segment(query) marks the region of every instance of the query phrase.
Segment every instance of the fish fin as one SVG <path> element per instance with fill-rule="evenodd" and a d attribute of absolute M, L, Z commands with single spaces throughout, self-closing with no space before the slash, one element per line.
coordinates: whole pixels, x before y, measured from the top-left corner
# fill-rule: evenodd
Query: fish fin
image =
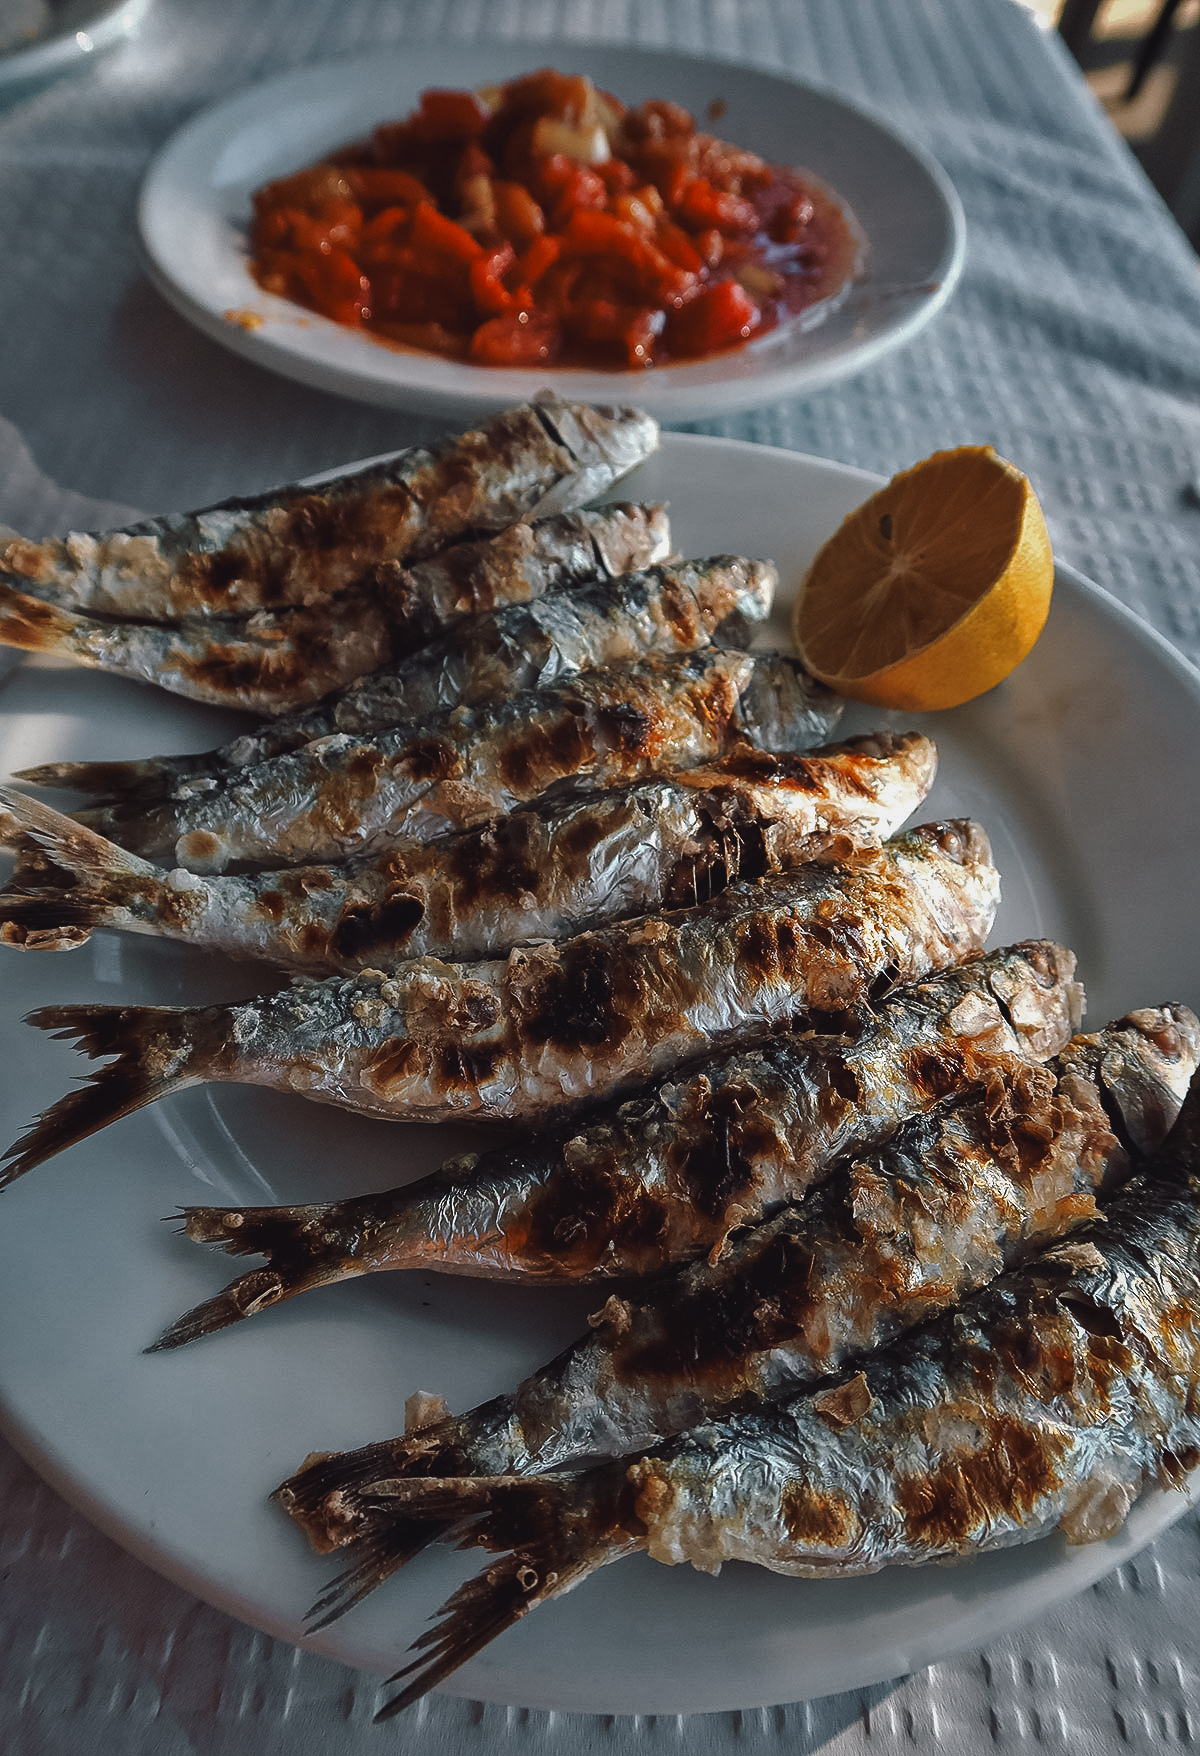
<path fill-rule="evenodd" d="M 83 1004 L 43 1008 L 28 1015 L 26 1021 L 63 1039 L 74 1038 L 90 1057 L 114 1055 L 117 1059 L 87 1075 L 84 1083 L 42 1114 L 24 1136 L 9 1148 L 0 1167 L 0 1189 L 5 1187 L 48 1158 L 162 1096 L 206 1079 L 208 1055 L 193 1038 L 195 1014 L 187 1009 Z"/>
<path fill-rule="evenodd" d="M 239 1277 L 220 1292 L 184 1313 L 143 1351 L 147 1353 L 171 1350 L 226 1328 L 271 1306 L 315 1287 L 341 1279 L 344 1275 L 326 1264 L 299 1261 L 251 1270 Z"/>
<path fill-rule="evenodd" d="M 456 1520 L 448 1518 L 445 1523 L 389 1517 L 382 1523 L 370 1528 L 350 1549 L 350 1564 L 330 1581 L 307 1613 L 305 1619 L 307 1632 L 314 1633 L 329 1626 L 364 1599 L 413 1558 Z"/>
<path fill-rule="evenodd" d="M 218 1244 L 232 1255 L 265 1255 L 270 1266 L 248 1271 L 217 1294 L 183 1314 L 145 1351 L 150 1352 L 172 1349 L 215 1332 L 297 1294 L 342 1280 L 362 1271 L 354 1265 L 352 1255 L 353 1234 L 342 1236 L 326 1206 L 284 1206 L 255 1208 L 186 1208 L 181 1211 L 186 1235 L 195 1242 Z"/>
<path fill-rule="evenodd" d="M 82 898 L 50 888 L 26 892 L 0 892 L 0 943 L 24 950 L 55 951 L 74 949 L 87 942 L 94 927 L 104 924 L 110 912 L 108 902 L 102 898 Z"/>
<path fill-rule="evenodd" d="M 177 784 L 191 775 L 207 771 L 206 754 L 198 756 L 161 757 L 126 761 L 67 761 L 50 763 L 15 772 L 15 778 L 43 788 L 66 789 L 91 795 L 103 796 L 105 804 L 132 799 L 148 801 L 167 798 Z"/>
<path fill-rule="evenodd" d="M 458 1589 L 437 1613 L 437 1625 L 420 1636 L 409 1649 L 420 1655 L 389 1677 L 388 1684 L 408 1679 L 403 1688 L 381 1708 L 376 1720 L 388 1719 L 413 1703 L 541 1603 L 569 1591 L 592 1572 L 631 1547 L 627 1540 L 615 1543 L 605 1534 L 572 1533 L 566 1520 L 575 1496 L 575 1477 L 546 1477 L 434 1483 L 428 1495 L 405 1508 L 419 1516 L 445 1517 L 447 1501 L 459 1500 L 458 1512 L 474 1518 L 458 1545 L 512 1550 Z M 511 1541 L 527 1530 L 526 1540 Z"/>
<path fill-rule="evenodd" d="M 21 833 L 52 861 L 56 868 L 92 885 L 100 885 L 118 878 L 134 878 L 161 886 L 164 875 L 160 868 L 120 847 L 84 824 L 40 801 L 14 789 L 0 787 L 0 807 L 15 820 Z"/>

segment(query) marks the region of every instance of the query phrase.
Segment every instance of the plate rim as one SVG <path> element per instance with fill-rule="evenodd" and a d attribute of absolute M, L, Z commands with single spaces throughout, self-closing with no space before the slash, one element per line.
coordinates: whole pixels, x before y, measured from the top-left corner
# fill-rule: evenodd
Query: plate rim
<path fill-rule="evenodd" d="M 145 171 L 137 197 L 137 231 L 142 265 L 155 288 L 186 321 L 239 356 L 300 383 L 375 406 L 448 414 L 499 409 L 543 384 L 585 401 L 635 401 L 663 420 L 697 420 L 716 412 L 729 413 L 817 390 L 863 370 L 913 339 L 949 301 L 962 277 L 968 231 L 962 201 L 948 172 L 928 149 L 874 105 L 842 95 L 828 83 L 792 75 L 755 58 L 644 48 L 590 37 L 575 39 L 480 39 L 452 44 L 430 42 L 371 55 L 353 52 L 294 67 L 260 80 L 196 112 L 161 145 Z M 264 96 L 336 71 L 345 76 L 359 68 L 376 70 L 382 58 L 404 63 L 417 54 L 439 59 L 458 52 L 519 54 L 536 51 L 614 56 L 643 64 L 650 58 L 699 69 L 726 68 L 813 96 L 882 136 L 909 157 L 940 205 L 944 228 L 941 255 L 920 302 L 897 320 L 836 352 L 771 371 L 769 367 L 725 378 L 697 377 L 713 367 L 711 360 L 665 368 L 657 382 L 653 373 L 598 373 L 567 367 L 542 372 L 482 368 L 421 354 L 388 349 L 259 289 L 246 275 L 246 296 L 308 337 L 324 338 L 336 352 L 350 351 L 349 363 L 327 359 L 321 351 L 289 346 L 296 335 L 265 336 L 232 320 L 192 284 L 180 281 L 160 240 L 157 214 L 169 194 L 202 192 L 194 171 L 176 184 L 200 140 Z M 383 360 L 413 362 L 414 378 L 371 370 Z M 741 352 L 728 357 L 735 363 L 753 357 Z"/>

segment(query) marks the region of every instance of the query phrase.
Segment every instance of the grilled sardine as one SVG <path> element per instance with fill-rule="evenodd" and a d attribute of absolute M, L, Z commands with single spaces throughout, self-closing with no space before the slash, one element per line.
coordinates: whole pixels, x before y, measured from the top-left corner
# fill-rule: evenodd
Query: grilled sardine
<path fill-rule="evenodd" d="M 519 608 L 552 592 L 571 591 L 663 562 L 670 548 L 666 507 L 620 503 L 508 528 L 484 541 L 456 544 L 439 555 L 363 588 L 311 606 L 259 613 L 245 622 L 224 624 L 232 641 L 240 627 L 255 637 L 241 658 L 263 651 L 273 680 L 284 669 L 281 654 L 297 649 L 297 683 L 312 701 L 338 686 L 330 661 L 352 682 L 313 710 L 286 713 L 212 751 L 123 762 L 68 762 L 43 765 L 20 776 L 38 784 L 126 798 L 163 798 L 183 779 L 217 778 L 332 733 L 380 730 L 412 715 L 413 674 L 429 679 L 417 685 L 438 706 L 477 703 L 490 696 L 585 667 L 575 657 L 585 649 L 595 664 L 604 644 L 575 641 L 560 659 L 553 645 L 556 623 L 523 618 Z M 227 690 L 243 684 L 226 666 L 218 671 L 217 687 Z M 524 661 L 517 645 L 525 628 L 535 643 Z M 347 639 L 341 628 L 350 605 L 356 619 Z M 367 635 L 377 643 L 371 662 L 362 662 Z M 746 602 L 741 613 L 756 620 L 756 603 Z M 275 686 L 271 711 L 279 713 L 281 688 Z M 513 654 L 512 674 L 504 675 L 502 660 Z M 735 631 L 732 623 L 720 629 L 724 641 Z M 688 615 L 685 603 L 677 618 L 681 629 Z M 441 635 L 436 652 L 424 651 Z M 522 662 L 529 676 L 518 683 Z M 43 605 L 47 617 L 62 613 Z"/>
<path fill-rule="evenodd" d="M 863 1362 L 857 1372 L 801 1397 L 693 1428 L 634 1459 L 619 1459 L 579 1475 L 392 1482 L 388 1500 L 402 1516 L 473 1520 L 460 1542 L 503 1554 L 448 1601 L 437 1626 L 414 1643 L 421 1655 L 396 1675 L 410 1679 L 383 1712 L 399 1711 L 541 1602 L 570 1589 L 602 1565 L 642 1549 L 661 1562 L 717 1573 L 726 1560 L 748 1560 L 785 1574 L 824 1579 L 968 1557 L 1060 1531 L 1074 1544 L 1112 1536 L 1146 1486 L 1179 1489 L 1200 1456 L 1200 1085 L 1195 1081 L 1171 1135 L 1134 1184 L 1106 1204 L 1103 1216 L 965 1300 L 960 1306 Z"/>
<path fill-rule="evenodd" d="M 655 1273 L 669 1263 L 721 1255 L 731 1232 L 802 1196 L 837 1156 L 878 1145 L 906 1116 L 925 1110 L 1001 1056 L 1039 1062 L 1062 1049 L 1079 1023 L 1083 1001 L 1072 953 L 1048 941 L 1034 941 L 999 951 L 896 990 L 883 1001 L 844 1017 L 839 1035 L 777 1035 L 757 1050 L 708 1059 L 622 1104 L 607 1105 L 580 1126 L 540 1132 L 536 1138 L 451 1160 L 432 1175 L 398 1189 L 324 1205 L 185 1210 L 186 1233 L 237 1255 L 265 1255 L 270 1266 L 251 1270 L 173 1325 L 161 1344 L 174 1347 L 299 1293 L 362 1273 L 416 1268 L 543 1283 L 596 1281 Z"/>
<path fill-rule="evenodd" d="M 612 1296 L 586 1335 L 519 1386 L 460 1417 L 431 1418 L 432 1397 L 419 1398 L 419 1421 L 403 1437 L 314 1461 L 285 1483 L 276 1495 L 321 1552 L 355 1541 L 356 1561 L 319 1606 L 328 1619 L 344 1612 L 437 1533 L 435 1526 L 387 1516 L 389 1482 L 400 1477 L 529 1474 L 584 1458 L 635 1452 L 735 1409 L 811 1388 L 966 1296 L 1035 1249 L 1096 1214 L 1096 1194 L 1116 1188 L 1167 1135 L 1200 1059 L 1200 1022 L 1187 1008 L 1147 1009 L 1072 1043 L 1060 1059 L 1040 1067 L 1007 1056 L 981 1060 L 974 1080 L 903 1123 L 886 1145 L 837 1165 L 806 1201 L 732 1238 L 718 1261 L 696 1263 L 660 1280 L 643 1300 Z M 1142 1145 L 1113 1133 L 1108 1111 L 1120 1127 L 1131 1116 Z"/>
<path fill-rule="evenodd" d="M 119 1057 L 53 1108 L 9 1154 L 5 1182 L 77 1139 L 170 1091 L 217 1079 L 264 1085 L 394 1120 L 530 1119 L 587 1105 L 714 1050 L 757 1042 L 805 1012 L 848 1009 L 886 986 L 953 964 L 983 945 L 998 902 L 999 882 L 983 830 L 968 821 L 924 825 L 836 867 L 813 866 L 757 884 L 740 882 L 700 907 L 639 918 L 563 942 L 515 950 L 506 961 L 451 964 L 429 958 L 322 982 L 299 980 L 284 992 L 239 1004 L 189 1008 L 79 1005 L 43 1008 L 29 1022 L 81 1041 L 89 1054 Z"/>
<path fill-rule="evenodd" d="M 774 750 L 802 749 L 824 742 L 842 704 L 789 658 L 707 648 L 698 653 L 595 671 L 491 705 L 463 708 L 367 737 L 341 732 L 217 782 L 183 783 L 171 799 L 94 808 L 77 814 L 79 822 L 147 857 L 170 857 L 191 871 L 221 871 L 234 862 L 276 867 L 334 860 L 391 843 L 400 836 L 427 841 L 509 813 L 543 797 L 598 791 L 715 759 L 742 737 Z"/>
<path fill-rule="evenodd" d="M 741 749 L 713 765 L 577 801 L 524 811 L 433 843 L 400 840 L 385 851 L 337 866 L 305 866 L 242 876 L 203 877 L 181 870 L 167 873 L 33 799 L 0 787 L 0 804 L 55 877 L 22 861 L 9 892 L 0 893 L 0 941 L 24 948 L 59 950 L 79 946 L 96 926 L 149 933 L 315 972 L 358 970 L 421 955 L 462 960 L 498 956 L 523 943 L 556 938 L 624 916 L 707 900 L 735 879 L 765 877 L 818 857 L 833 858 L 886 839 L 915 811 L 932 786 L 937 758 L 930 739 L 913 733 L 869 735 L 802 756 Z M 77 884 L 65 889 L 56 879 L 69 873 Z"/>
<path fill-rule="evenodd" d="M 0 543 L 0 567 L 17 589 L 79 611 L 149 620 L 214 614 L 228 616 L 319 601 L 357 585 L 377 566 L 430 555 L 457 538 L 581 507 L 650 455 L 658 445 L 658 428 L 650 417 L 635 409 L 594 407 L 543 395 L 430 448 L 420 447 L 313 488 L 291 485 L 247 499 L 231 499 L 194 513 L 158 516 L 111 533 L 81 534 L 35 543 L 19 538 Z"/>

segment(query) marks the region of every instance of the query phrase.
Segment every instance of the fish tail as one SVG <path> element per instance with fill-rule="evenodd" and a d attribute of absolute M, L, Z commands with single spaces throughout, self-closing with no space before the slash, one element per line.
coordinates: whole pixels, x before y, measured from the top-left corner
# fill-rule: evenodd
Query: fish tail
<path fill-rule="evenodd" d="M 211 760 L 207 753 L 124 761 L 67 761 L 50 763 L 15 772 L 15 777 L 29 784 L 52 789 L 66 789 L 103 798 L 106 803 L 159 800 L 168 797 L 177 784 L 195 775 L 204 775 L 210 771 Z"/>
<path fill-rule="evenodd" d="M 124 879 L 161 887 L 165 877 L 160 869 L 40 800 L 10 788 L 0 787 L 0 810 L 15 822 L 16 830 L 53 863 L 54 867 L 93 889 L 102 890 Z"/>
<path fill-rule="evenodd" d="M 353 1202 L 326 1205 L 237 1208 L 196 1207 L 182 1209 L 183 1230 L 193 1242 L 217 1244 L 233 1255 L 264 1255 L 269 1266 L 248 1271 L 219 1292 L 182 1315 L 145 1351 L 152 1352 L 172 1349 L 224 1328 L 295 1295 L 360 1273 L 351 1253 L 359 1232 L 354 1217 L 366 1204 Z"/>
<path fill-rule="evenodd" d="M 26 1021 L 62 1039 L 74 1039 L 90 1057 L 116 1056 L 115 1060 L 88 1075 L 83 1084 L 45 1112 L 7 1152 L 0 1167 L 0 1189 L 7 1186 L 40 1163 L 156 1099 L 211 1077 L 212 1058 L 196 1029 L 197 1014 L 191 1009 L 83 1004 L 46 1007 L 27 1015 Z"/>
<path fill-rule="evenodd" d="M 350 1564 L 332 1579 L 308 1611 L 305 1617 L 307 1632 L 314 1633 L 329 1626 L 358 1604 L 444 1532 L 455 1520 L 449 1517 L 445 1522 L 409 1520 L 392 1517 L 381 1524 L 372 1525 L 350 1550 Z"/>
<path fill-rule="evenodd" d="M 589 1516 L 590 1484 L 600 1471 L 583 1476 L 507 1477 L 397 1484 L 411 1490 L 402 1509 L 402 1520 L 433 1519 L 440 1526 L 469 1519 L 458 1546 L 510 1551 L 458 1589 L 437 1614 L 437 1625 L 418 1637 L 410 1650 L 420 1655 L 388 1678 L 389 1684 L 408 1679 L 376 1716 L 381 1721 L 401 1712 L 541 1603 L 566 1593 L 598 1568 L 637 1547 L 636 1540 L 601 1516 Z"/>
<path fill-rule="evenodd" d="M 75 656 L 70 640 L 78 625 L 72 614 L 45 600 L 19 591 L 9 584 L 0 582 L 0 645 L 30 652 L 67 652 Z"/>

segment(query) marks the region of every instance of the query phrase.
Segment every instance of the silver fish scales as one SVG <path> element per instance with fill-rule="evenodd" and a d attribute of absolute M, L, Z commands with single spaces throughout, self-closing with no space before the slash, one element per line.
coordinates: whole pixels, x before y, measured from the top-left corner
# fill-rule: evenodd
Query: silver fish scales
<path fill-rule="evenodd" d="M 398 1712 L 535 1606 L 570 1589 L 597 1568 L 634 1552 L 716 1573 L 726 1560 L 746 1560 L 795 1577 L 830 1578 L 963 1558 L 1060 1532 L 1073 1544 L 1113 1535 L 1148 1485 L 1178 1490 L 1200 1459 L 1200 1083 L 1194 1081 L 1174 1130 L 1134 1184 L 1106 1204 L 1103 1216 L 999 1278 L 938 1320 L 866 1360 L 854 1375 L 792 1400 L 756 1408 L 695 1428 L 637 1457 L 605 1464 L 583 1475 L 394 1482 L 389 1498 L 408 1517 L 474 1518 L 460 1542 L 503 1552 L 486 1573 L 455 1592 L 398 1677 L 410 1679 L 383 1712 Z"/>
<path fill-rule="evenodd" d="M 1000 1056 L 1037 1062 L 1062 1049 L 1079 1023 L 1083 1003 L 1072 954 L 1050 941 L 1033 941 L 983 956 L 906 986 L 843 1018 L 837 1035 L 779 1033 L 758 1049 L 706 1059 L 691 1071 L 674 1073 L 625 1103 L 609 1104 L 582 1123 L 448 1162 L 431 1176 L 381 1194 L 315 1206 L 185 1210 L 186 1233 L 239 1255 L 264 1254 L 270 1266 L 253 1269 L 174 1324 L 161 1345 L 179 1345 L 310 1289 L 365 1272 L 416 1268 L 543 1283 L 601 1281 L 656 1273 L 672 1262 L 720 1256 L 732 1231 L 803 1197 L 839 1154 L 871 1147 Z"/>
<path fill-rule="evenodd" d="M 78 814 L 78 821 L 144 856 L 169 857 L 192 871 L 219 871 L 231 864 L 285 865 L 337 860 L 405 836 L 426 841 L 507 814 L 546 795 L 602 791 L 646 775 L 694 766 L 719 756 L 742 736 L 786 751 L 824 741 L 842 706 L 792 659 L 707 648 L 697 653 L 584 673 L 560 684 L 370 735 L 337 734 L 255 766 L 221 783 L 184 783 L 170 799 L 96 807 Z M 755 717 L 769 696 L 767 738 Z"/>
<path fill-rule="evenodd" d="M 723 572 L 688 567 L 675 574 L 599 584 L 592 564 L 590 593 L 575 585 L 570 613 L 565 598 L 475 617 L 434 651 L 410 651 L 410 639 L 379 593 L 362 590 L 247 618 L 189 619 L 167 624 L 90 617 L 0 585 L 0 644 L 50 653 L 207 703 L 290 719 L 238 742 L 272 752 L 290 749 L 330 732 L 394 724 L 463 702 L 478 701 L 591 666 L 702 645 L 718 630 L 738 644 L 749 624 L 768 614 L 772 582 L 761 567 L 740 593 L 742 622 L 728 602 L 736 595 Z M 53 763 L 30 773 L 31 780 L 86 790 L 161 791 L 168 780 L 224 771 L 215 754 L 209 765 L 196 758 L 161 758 L 134 764 Z M 621 511 L 625 548 L 637 551 L 636 534 L 645 536 L 643 560 L 662 550 L 657 521 L 633 520 L 634 508 Z M 371 680 L 320 710 L 294 714 L 366 677 Z"/>
<path fill-rule="evenodd" d="M 1042 1067 L 1007 1056 L 981 1057 L 970 1082 L 904 1122 L 883 1146 L 835 1165 L 805 1201 L 730 1239 L 721 1256 L 660 1279 L 646 1296 L 612 1296 L 586 1335 L 518 1386 L 462 1416 L 435 1417 L 436 1399 L 419 1397 L 413 1427 L 405 1436 L 306 1464 L 275 1495 L 320 1551 L 355 1543 L 354 1563 L 319 1606 L 328 1618 L 343 1612 L 437 1534 L 432 1524 L 387 1517 L 389 1481 L 403 1477 L 534 1473 L 585 1457 L 632 1453 L 727 1412 L 812 1387 L 964 1297 L 1037 1247 L 1096 1215 L 1096 1194 L 1118 1185 L 1165 1139 L 1200 1059 L 1200 1022 L 1186 1007 L 1166 1006 L 1135 1013 L 1097 1034 L 1075 1038 L 1063 1055 Z M 1110 1109 L 1126 1140 L 1112 1132 Z M 1133 1145 L 1126 1117 L 1143 1144 Z"/>
<path fill-rule="evenodd" d="M 66 1006 L 35 1011 L 30 1022 L 82 1041 L 90 1054 L 119 1056 L 52 1109 L 8 1155 L 6 1182 L 59 1149 L 165 1093 L 215 1079 L 270 1086 L 363 1112 L 402 1120 L 529 1119 L 586 1105 L 716 1049 L 759 1041 L 805 1011 L 849 1008 L 884 986 L 950 965 L 982 946 L 997 907 L 999 883 L 983 830 L 968 821 L 923 825 L 838 867 L 813 866 L 758 884 L 738 883 L 700 907 L 641 917 L 555 944 L 515 950 L 506 961 L 452 964 L 428 958 L 352 977 L 298 982 L 279 995 L 209 1008 Z"/>
<path fill-rule="evenodd" d="M 897 831 L 929 792 L 937 759 L 930 739 L 911 733 L 867 736 L 802 756 L 741 749 L 717 764 L 593 797 L 525 811 L 431 843 L 399 840 L 383 852 L 337 866 L 303 866 L 247 875 L 202 877 L 180 870 L 168 873 L 39 802 L 0 787 L 17 834 L 36 845 L 38 861 L 23 860 L 8 892 L 0 893 L 0 942 L 24 948 L 67 950 L 84 942 L 95 925 L 144 932 L 316 972 L 386 966 L 407 957 L 482 958 L 618 918 L 708 899 L 737 878 L 768 876 L 813 858 L 842 856 L 854 845 L 873 845 Z M 32 866 L 44 863 L 78 881 L 68 890 Z"/>
<path fill-rule="evenodd" d="M 355 586 L 376 566 L 431 554 L 459 536 L 496 531 L 525 518 L 547 516 L 585 505 L 652 453 L 658 444 L 658 425 L 637 409 L 595 407 L 544 396 L 502 412 L 473 430 L 312 487 L 292 485 L 250 498 L 228 500 L 198 512 L 154 517 L 119 531 L 32 543 L 20 538 L 0 543 L 0 568 L 19 589 L 73 609 L 150 620 L 209 614 L 232 615 L 309 603 Z"/>

